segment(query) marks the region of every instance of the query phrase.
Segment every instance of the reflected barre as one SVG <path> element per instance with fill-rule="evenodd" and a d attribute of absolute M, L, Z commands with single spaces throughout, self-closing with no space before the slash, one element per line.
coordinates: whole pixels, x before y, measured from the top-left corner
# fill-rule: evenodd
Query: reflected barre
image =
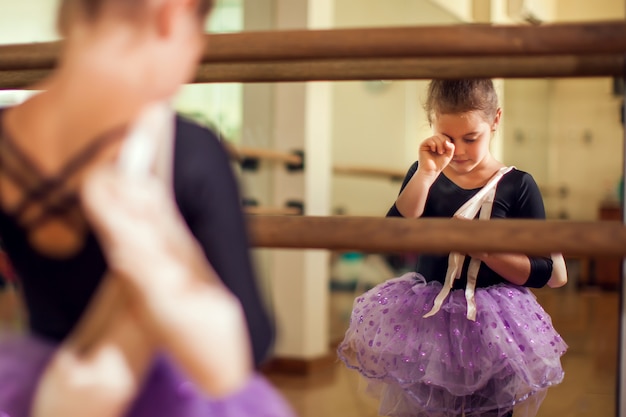
<path fill-rule="evenodd" d="M 230 145 L 231 157 L 238 161 L 242 161 L 246 159 L 251 159 L 266 160 L 284 163 L 288 165 L 300 166 L 303 164 L 303 160 L 302 156 L 294 153 L 285 152 L 269 149 L 256 148 Z"/>
<path fill-rule="evenodd" d="M 232 82 L 293 82 L 316 81 L 381 80 L 407 80 L 443 78 L 449 79 L 465 77 L 482 78 L 520 78 L 621 76 L 624 66 L 624 54 L 603 54 L 586 56 L 488 57 L 462 58 L 458 57 L 446 58 L 400 58 L 336 59 L 323 60 L 225 63 L 205 63 L 200 66 L 194 82 L 199 83 Z"/>
<path fill-rule="evenodd" d="M 336 175 L 357 176 L 366 177 L 378 177 L 387 178 L 396 181 L 402 181 L 406 175 L 406 171 L 395 169 L 379 167 L 359 165 L 333 165 L 333 173 Z"/>
<path fill-rule="evenodd" d="M 303 165 L 304 161 L 303 156 L 297 153 L 291 153 L 268 149 L 239 146 L 234 145 L 228 141 L 224 141 L 225 147 L 231 158 L 241 164 L 244 164 L 246 160 L 266 160 L 284 163 L 288 166 L 295 167 L 299 167 Z M 392 180 L 402 181 L 406 175 L 406 171 L 391 168 L 363 165 L 333 165 L 333 173 L 336 175 L 388 178 Z"/>
<path fill-rule="evenodd" d="M 256 247 L 273 248 L 351 250 L 382 253 L 405 252 L 447 253 L 454 250 L 464 253 L 476 251 L 507 253 L 525 253 L 531 255 L 543 255 L 559 251 L 568 256 L 587 255 L 591 256 L 626 257 L 626 228 L 619 222 L 608 221 L 594 222 L 585 222 L 546 220 L 521 220 L 467 221 L 455 219 L 415 219 L 338 216 L 319 217 L 313 216 L 248 216 L 248 222 L 252 243 Z"/>
<path fill-rule="evenodd" d="M 274 215 L 278 216 L 285 215 L 302 215 L 302 210 L 296 207 L 280 207 L 258 206 L 246 206 L 244 205 L 243 209 L 245 214 L 250 215 Z"/>
<path fill-rule="evenodd" d="M 269 62 L 205 63 L 200 66 L 193 83 L 230 83 L 235 82 L 250 83 L 273 82 L 336 81 L 363 80 L 414 80 L 418 79 L 474 77 L 481 78 L 597 77 L 606 76 L 620 77 L 625 68 L 623 54 L 611 54 L 607 55 L 519 57 L 477 57 L 470 60 L 466 58 L 422 58 L 340 59 L 309 61 L 283 61 Z M 50 70 L 0 70 L 0 89 L 16 89 L 23 88 L 40 80 L 48 74 Z M 0 45 L 0 62 L 2 59 L 2 49 Z"/>
<path fill-rule="evenodd" d="M 258 167 L 261 160 L 284 163 L 287 169 L 291 171 L 300 171 L 304 169 L 304 156 L 303 152 L 299 151 L 288 152 L 263 148 L 257 148 L 235 145 L 225 139 L 223 142 L 225 148 L 231 159 L 235 161 L 245 170 L 255 171 Z"/>

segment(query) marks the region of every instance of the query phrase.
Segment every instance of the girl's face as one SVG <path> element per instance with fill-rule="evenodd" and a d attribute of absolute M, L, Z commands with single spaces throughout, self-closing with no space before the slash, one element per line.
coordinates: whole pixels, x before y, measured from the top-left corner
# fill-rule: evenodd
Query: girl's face
<path fill-rule="evenodd" d="M 170 7 L 166 15 L 165 11 L 153 24 L 154 29 L 147 32 L 153 34 L 145 44 L 146 57 L 144 61 L 146 65 L 143 69 L 146 82 L 151 83 L 157 99 L 172 96 L 181 84 L 189 81 L 193 75 L 205 45 L 205 39 L 203 35 L 203 23 L 194 10 L 188 7 L 180 7 L 176 8 Z M 178 0 L 169 0 L 175 3 Z"/>
<path fill-rule="evenodd" d="M 460 174 L 465 174 L 472 171 L 479 166 L 490 157 L 490 150 L 489 148 L 493 130 L 495 131 L 499 122 L 502 110 L 498 109 L 496 115 L 493 120 L 486 120 L 486 116 L 480 111 L 472 111 L 464 113 L 450 114 L 440 114 L 435 116 L 433 120 L 433 129 L 436 134 L 440 134 L 446 137 L 454 144 L 455 148 L 453 158 L 448 167 Z"/>
<path fill-rule="evenodd" d="M 197 20 L 196 16 L 190 16 L 185 23 L 178 26 L 176 31 L 172 33 L 169 40 L 163 41 L 159 49 L 155 50 L 153 64 L 151 68 L 155 77 L 156 84 L 162 87 L 163 96 L 168 97 L 176 93 L 180 85 L 190 81 L 199 62 L 205 43 L 200 24 Z"/>

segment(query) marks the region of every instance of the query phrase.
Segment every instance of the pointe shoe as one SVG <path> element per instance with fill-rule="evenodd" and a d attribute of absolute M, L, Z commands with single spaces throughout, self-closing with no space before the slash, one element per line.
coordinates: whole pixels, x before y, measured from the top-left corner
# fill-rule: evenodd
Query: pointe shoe
<path fill-rule="evenodd" d="M 252 369 L 250 347 L 243 311 L 239 302 L 223 285 L 206 259 L 204 253 L 184 222 L 173 200 L 161 181 L 154 177 L 136 178 L 130 179 L 112 168 L 95 173 L 85 183 L 82 199 L 87 215 L 100 240 L 111 271 L 128 285 L 138 302 L 141 317 L 164 347 L 208 395 L 222 396 L 234 391 L 246 381 Z"/>

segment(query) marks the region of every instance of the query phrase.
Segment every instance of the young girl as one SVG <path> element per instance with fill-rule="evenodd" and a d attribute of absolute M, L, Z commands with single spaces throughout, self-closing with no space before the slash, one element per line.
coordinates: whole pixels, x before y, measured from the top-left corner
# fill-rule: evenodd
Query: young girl
<path fill-rule="evenodd" d="M 565 284 L 566 276 L 562 257 L 531 257 L 520 254 L 479 253 L 461 254 L 452 252 L 448 255 L 420 255 L 416 272 L 387 281 L 355 299 L 350 326 L 337 352 L 348 367 L 356 369 L 368 380 L 370 392 L 380 396 L 380 414 L 394 416 L 485 416 L 494 417 L 511 416 L 515 407 L 517 415 L 533 416 L 548 387 L 561 382 L 564 374 L 559 361 L 567 346 L 552 326 L 550 318 L 526 287 L 560 286 Z M 479 218 L 546 218 L 538 186 L 527 172 L 505 167 L 490 154 L 489 144 L 502 116 L 491 80 L 431 81 L 425 108 L 435 134 L 422 142 L 419 148 L 419 161 L 412 165 L 404 181 L 399 196 L 387 215 L 411 218 L 430 217 L 456 217 L 473 219 L 480 210 Z"/>
<path fill-rule="evenodd" d="M 264 359 L 272 339 L 272 326 L 260 298 L 251 266 L 237 188 L 226 153 L 213 133 L 161 110 L 180 85 L 191 78 L 203 49 L 203 22 L 211 7 L 210 0 L 65 0 L 61 2 L 60 24 L 65 40 L 58 64 L 51 76 L 32 88 L 45 91 L 20 105 L 0 112 L 0 234 L 19 278 L 28 312 L 29 336 L 0 340 L 0 413 L 12 417 L 72 415 L 200 417 L 218 415 L 290 415 L 289 409 L 262 379 L 253 376 L 253 365 Z M 168 186 L 146 174 L 129 181 L 128 172 L 147 171 L 126 160 L 129 141 L 137 131 L 139 135 L 172 137 L 171 148 L 162 175 Z M 129 154 L 144 156 L 145 146 Z M 124 176 L 110 166 L 125 166 Z M 149 158 L 149 168 L 159 165 L 155 158 Z"/>

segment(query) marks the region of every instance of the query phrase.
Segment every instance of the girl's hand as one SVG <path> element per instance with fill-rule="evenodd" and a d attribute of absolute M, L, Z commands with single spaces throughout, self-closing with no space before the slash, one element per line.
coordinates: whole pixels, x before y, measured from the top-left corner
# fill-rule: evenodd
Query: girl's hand
<path fill-rule="evenodd" d="M 425 173 L 435 176 L 439 175 L 444 168 L 449 164 L 453 157 L 455 148 L 453 143 L 446 137 L 442 135 L 435 135 L 426 139 L 420 144 L 419 151 L 419 170 Z"/>

